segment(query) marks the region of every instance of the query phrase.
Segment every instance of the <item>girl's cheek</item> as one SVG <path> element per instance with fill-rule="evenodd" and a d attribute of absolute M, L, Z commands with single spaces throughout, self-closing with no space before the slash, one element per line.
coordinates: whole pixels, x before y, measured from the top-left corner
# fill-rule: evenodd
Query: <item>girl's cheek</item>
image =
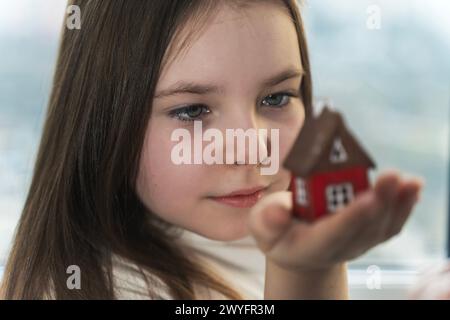
<path fill-rule="evenodd" d="M 148 133 L 143 151 L 143 156 L 140 163 L 140 167 L 137 185 L 141 197 L 148 206 L 153 210 L 159 212 L 169 212 L 180 208 L 175 208 L 179 202 L 184 204 L 185 208 L 194 203 L 195 199 L 201 196 L 203 171 L 201 170 L 201 166 L 187 165 L 186 164 L 176 165 L 171 158 L 171 152 L 176 143 L 169 140 L 170 136 L 158 134 L 156 130 Z M 195 188 L 192 187 L 192 181 L 195 181 Z"/>
<path fill-rule="evenodd" d="M 146 161 L 141 163 L 141 168 L 138 180 L 138 193 L 140 198 L 148 209 L 167 221 L 178 224 L 178 220 L 188 212 L 193 204 L 193 199 L 195 199 L 195 188 L 192 188 L 192 185 L 187 185 L 187 181 L 192 181 L 188 169 L 184 170 L 167 162 L 161 155 L 153 154 L 146 157 Z"/>

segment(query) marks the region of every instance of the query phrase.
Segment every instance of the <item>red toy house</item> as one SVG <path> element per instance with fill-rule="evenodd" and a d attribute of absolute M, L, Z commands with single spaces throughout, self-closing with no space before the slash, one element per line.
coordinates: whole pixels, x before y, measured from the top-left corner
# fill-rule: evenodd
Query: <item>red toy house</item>
<path fill-rule="evenodd" d="M 369 188 L 368 170 L 374 168 L 375 164 L 353 135 L 349 131 L 341 115 L 325 107 L 321 114 L 316 118 L 312 118 L 306 121 L 293 147 L 284 163 L 284 167 L 291 171 L 292 175 L 290 189 L 293 195 L 293 207 L 294 213 L 301 218 L 312 221 L 326 214 L 336 211 L 339 207 L 347 205 L 357 194 Z"/>

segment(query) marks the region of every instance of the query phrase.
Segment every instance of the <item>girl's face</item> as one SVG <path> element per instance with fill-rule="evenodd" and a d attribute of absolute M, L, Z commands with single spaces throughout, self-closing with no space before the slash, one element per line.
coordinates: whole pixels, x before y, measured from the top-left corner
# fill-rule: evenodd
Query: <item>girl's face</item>
<path fill-rule="evenodd" d="M 224 196 L 239 190 L 263 186 L 262 196 L 289 188 L 290 173 L 281 166 L 304 121 L 305 113 L 303 104 L 299 95 L 303 72 L 296 29 L 288 12 L 272 2 L 252 6 L 241 13 L 224 6 L 193 42 L 183 55 L 179 55 L 163 70 L 157 86 L 152 113 L 146 134 L 137 182 L 137 191 L 140 198 L 151 211 L 170 223 L 215 240 L 237 240 L 248 235 L 247 223 L 250 207 L 221 202 L 214 197 Z M 246 164 L 189 164 L 175 165 L 171 158 L 172 150 L 180 141 L 171 141 L 172 131 L 181 128 L 189 130 L 194 140 L 194 122 L 189 120 L 202 120 L 203 131 L 212 128 L 220 129 L 225 140 L 225 129 L 267 129 L 269 139 L 266 146 L 270 151 L 270 144 L 279 143 L 279 157 L 280 165 L 277 175 L 262 175 L 260 166 L 248 162 L 249 143 L 246 143 L 245 150 L 234 150 L 246 154 Z M 200 93 L 187 92 L 158 97 L 159 93 L 173 88 L 183 82 L 210 87 L 217 86 L 219 90 Z M 270 85 L 266 81 L 282 74 L 286 75 L 287 70 L 290 76 Z M 279 142 L 270 141 L 270 129 L 279 129 Z M 192 105 L 202 105 L 188 109 L 184 107 Z M 204 149 L 210 142 L 203 142 Z M 290 98 L 289 93 L 297 95 Z"/>

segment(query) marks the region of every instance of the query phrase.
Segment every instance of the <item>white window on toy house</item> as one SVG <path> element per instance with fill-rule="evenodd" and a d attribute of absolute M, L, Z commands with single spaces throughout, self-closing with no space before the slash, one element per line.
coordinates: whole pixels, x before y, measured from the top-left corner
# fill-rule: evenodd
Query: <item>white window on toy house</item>
<path fill-rule="evenodd" d="M 308 204 L 308 199 L 307 195 L 306 184 L 304 180 L 302 179 L 297 177 L 296 180 L 296 196 L 297 204 L 303 206 L 309 205 Z"/>
<path fill-rule="evenodd" d="M 330 159 L 331 163 L 342 163 L 347 161 L 348 157 L 347 153 L 340 138 L 336 138 L 333 143 L 330 155 Z"/>
<path fill-rule="evenodd" d="M 354 197 L 353 187 L 351 183 L 344 183 L 342 184 L 331 185 L 326 188 L 327 209 L 331 212 L 337 211 L 337 209 L 350 203 Z"/>

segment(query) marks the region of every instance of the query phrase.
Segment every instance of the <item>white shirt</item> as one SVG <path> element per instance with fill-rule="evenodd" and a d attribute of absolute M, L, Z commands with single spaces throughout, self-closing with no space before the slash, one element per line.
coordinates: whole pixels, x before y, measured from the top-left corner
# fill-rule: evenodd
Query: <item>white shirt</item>
<path fill-rule="evenodd" d="M 265 259 L 263 254 L 257 247 L 254 239 L 250 236 L 234 241 L 220 241 L 212 240 L 190 231 L 184 230 L 180 238 L 184 243 L 188 244 L 195 250 L 197 257 L 207 264 L 220 276 L 226 281 L 226 283 L 237 291 L 246 299 L 254 299 L 258 300 L 263 299 L 264 290 Z M 139 268 L 129 262 L 115 256 L 113 262 L 113 272 L 115 280 L 116 292 L 117 299 L 147 299 L 151 298 L 148 294 L 147 286 L 143 276 L 139 276 Z M 157 289 L 158 295 L 163 299 L 174 299 L 169 295 L 166 285 L 154 277 L 147 275 L 152 281 L 151 286 Z M 222 295 L 220 296 L 213 292 L 208 291 L 201 294 L 197 299 L 224 299 Z"/>

